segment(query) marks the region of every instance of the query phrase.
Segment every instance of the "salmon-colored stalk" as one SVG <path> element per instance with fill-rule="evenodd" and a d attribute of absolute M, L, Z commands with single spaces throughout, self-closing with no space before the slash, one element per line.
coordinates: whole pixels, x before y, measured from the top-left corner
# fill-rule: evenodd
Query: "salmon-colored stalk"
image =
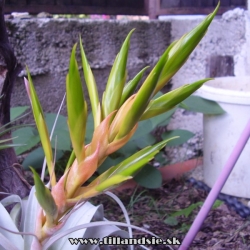
<path fill-rule="evenodd" d="M 77 160 L 76 159 L 69 171 L 66 184 L 66 190 L 67 198 L 72 198 L 76 190 L 83 184 L 93 175 L 96 170 L 98 166 L 98 157 L 100 148 L 100 144 L 98 144 L 96 149 L 94 153 L 86 158 L 79 164 L 77 164 Z"/>

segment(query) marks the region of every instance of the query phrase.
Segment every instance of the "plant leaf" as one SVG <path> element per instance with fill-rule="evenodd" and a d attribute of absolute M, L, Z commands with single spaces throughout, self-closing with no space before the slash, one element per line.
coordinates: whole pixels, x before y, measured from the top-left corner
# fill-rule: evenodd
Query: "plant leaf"
<path fill-rule="evenodd" d="M 27 67 L 27 72 L 29 81 L 28 82 L 26 78 L 24 78 L 26 88 L 31 104 L 36 124 L 38 130 L 45 155 L 46 160 L 51 180 L 52 187 L 54 185 L 56 181 L 54 173 L 54 169 L 53 160 L 52 150 L 48 133 L 48 130 L 45 122 L 44 117 L 43 111 L 33 84 L 29 70 Z"/>
<path fill-rule="evenodd" d="M 33 168 L 29 168 L 31 169 L 33 173 L 36 191 L 36 194 L 35 192 L 38 201 L 40 205 L 43 209 L 46 214 L 47 219 L 46 221 L 49 225 L 53 225 L 54 224 L 58 214 L 58 209 L 53 197 L 50 191 L 44 184 L 41 180 L 39 176 Z"/>
<path fill-rule="evenodd" d="M 112 167 L 94 180 L 90 185 L 90 186 L 95 184 L 93 183 L 97 183 L 98 185 L 96 188 L 97 191 L 102 191 L 112 186 L 110 182 L 109 183 L 109 179 L 115 176 L 119 176 L 117 178 L 112 180 L 117 181 L 122 180 L 120 181 L 126 180 L 126 177 L 131 177 L 135 175 L 141 168 L 151 160 L 152 160 L 155 155 L 159 152 L 159 150 L 163 148 L 169 140 L 173 139 L 175 138 L 170 138 L 172 139 L 165 140 L 156 144 L 152 146 L 147 147 L 137 152 L 117 165 Z M 124 179 L 122 177 L 123 175 Z M 117 184 L 119 183 L 118 181 Z"/>
<path fill-rule="evenodd" d="M 102 109 L 104 113 L 104 117 L 103 118 L 107 117 L 109 114 L 118 108 L 120 103 L 123 90 L 126 79 L 126 69 L 128 53 L 130 42 L 130 38 L 134 30 L 134 29 L 129 32 L 115 60 L 108 79 L 105 91 L 103 95 L 102 104 Z"/>
<path fill-rule="evenodd" d="M 12 121 L 14 120 L 21 115 L 28 109 L 29 109 L 29 106 L 23 106 L 19 107 L 12 107 L 10 110 L 10 120 Z"/>
<path fill-rule="evenodd" d="M 38 215 L 39 204 L 35 195 L 35 186 L 33 186 L 30 192 L 27 203 L 24 215 L 22 218 L 21 223 L 22 227 L 24 232 L 35 232 L 36 226 L 37 215 Z M 25 235 L 23 236 L 24 240 L 24 248 L 22 249 L 31 249 L 31 246 L 34 236 L 30 235 Z"/>
<path fill-rule="evenodd" d="M 99 101 L 98 92 L 94 76 L 91 69 L 85 54 L 84 49 L 82 43 L 81 36 L 80 38 L 80 48 L 81 54 L 82 64 L 84 75 L 85 81 L 87 86 L 91 104 L 92 112 L 93 114 L 95 127 L 97 127 L 99 125 L 100 121 L 99 117 L 95 116 L 98 114 L 98 109 Z"/>
<path fill-rule="evenodd" d="M 168 131 L 162 134 L 162 138 L 164 139 L 168 139 L 174 137 L 174 136 L 178 136 L 180 138 L 174 139 L 176 140 L 169 141 L 168 146 L 178 146 L 186 142 L 195 135 L 195 134 L 187 130 L 183 130 L 180 129 L 176 130 Z"/>
<path fill-rule="evenodd" d="M 22 165 L 26 171 L 27 170 L 29 169 L 29 166 L 33 166 L 34 169 L 41 169 L 43 164 L 44 156 L 44 152 L 42 148 L 43 147 L 39 147 L 35 149 L 27 155 L 22 163 Z M 56 153 L 56 159 L 54 160 L 58 161 L 63 155 L 63 151 L 59 150 L 57 150 Z"/>
<path fill-rule="evenodd" d="M 133 95 L 136 88 L 141 79 L 142 78 L 145 71 L 145 70 L 149 68 L 149 66 L 148 66 L 144 68 L 133 78 L 133 79 L 126 84 L 123 90 L 122 96 L 121 99 L 120 103 L 119 107 L 120 106 L 132 95 Z"/>
<path fill-rule="evenodd" d="M 70 151 L 72 150 L 71 145 L 70 137 L 69 132 L 67 125 L 67 118 L 61 115 L 59 115 L 57 120 L 55 128 L 51 142 L 52 148 L 59 150 Z M 51 135 L 51 133 L 57 114 L 53 113 L 46 113 L 45 116 L 45 120 L 48 127 L 49 132 Z M 57 141 L 56 145 L 55 143 L 55 138 Z"/>
<path fill-rule="evenodd" d="M 70 214 L 69 218 L 66 221 L 62 228 L 58 230 L 56 234 L 58 234 L 62 233 L 67 230 L 77 226 L 80 225 L 91 222 L 93 219 L 98 220 L 102 220 L 103 218 L 103 209 L 102 205 L 94 207 L 91 203 L 85 201 L 85 203 L 81 205 L 77 205 L 79 206 L 74 212 Z M 45 245 L 45 249 L 48 249 L 55 250 L 60 249 L 64 250 L 69 249 L 78 249 L 79 245 L 73 246 L 75 245 L 71 245 L 68 239 L 71 238 L 85 238 L 85 234 L 88 229 L 83 228 L 82 230 L 79 230 L 66 235 L 52 245 L 50 243 L 51 240 L 53 243 L 53 235 L 50 239 Z"/>
<path fill-rule="evenodd" d="M 134 176 L 134 180 L 141 186 L 146 188 L 153 189 L 158 188 L 162 186 L 162 176 L 159 170 L 152 166 L 148 164 L 141 169 L 139 173 Z"/>
<path fill-rule="evenodd" d="M 225 111 L 221 108 L 219 104 L 213 101 L 207 100 L 198 96 L 189 96 L 188 98 L 184 100 L 180 106 L 180 107 L 190 111 L 199 112 L 208 115 L 220 115 L 225 113 Z"/>
<path fill-rule="evenodd" d="M 144 82 L 139 90 L 136 94 L 129 112 L 125 113 L 123 119 L 124 121 L 121 126 L 117 136 L 118 139 L 121 138 L 127 134 L 135 125 L 136 124 L 147 107 L 150 100 L 153 95 L 152 94 L 154 90 L 158 80 L 159 76 L 164 65 L 167 59 L 167 55 L 168 54 L 164 53 L 159 60 Z"/>
<path fill-rule="evenodd" d="M 22 236 L 17 234 L 14 234 L 10 232 L 3 229 L 4 228 L 8 229 L 12 231 L 19 232 L 16 226 L 12 220 L 9 214 L 2 204 L 0 201 L 0 215 L 1 213 L 0 220 L 0 226 L 3 228 L 0 228 L 0 236 L 1 234 L 3 239 L 3 236 L 17 248 L 11 248 L 14 249 L 25 249 L 23 248 L 24 242 Z M 3 242 L 3 240 L 0 241 Z M 8 249 L 10 248 L 5 248 Z"/>
<path fill-rule="evenodd" d="M 69 71 L 66 78 L 66 87 L 67 105 L 68 119 L 68 123 L 70 134 L 72 145 L 78 162 L 81 162 L 84 158 L 84 143 L 86 127 L 87 109 L 87 105 L 84 99 L 82 85 L 79 71 L 77 62 L 75 57 L 76 43 L 72 50 L 71 56 L 70 60 Z"/>
<path fill-rule="evenodd" d="M 202 206 L 203 202 L 196 202 L 198 203 L 194 203 L 192 204 L 188 207 L 176 212 L 172 214 L 171 213 L 171 217 L 175 217 L 183 215 L 187 218 L 196 208 Z"/>
<path fill-rule="evenodd" d="M 156 99 L 151 101 L 140 119 L 140 120 L 144 120 L 158 115 L 170 110 L 189 96 L 199 88 L 206 82 L 211 79 L 207 78 L 209 79 L 204 79 L 191 84 L 187 84 L 167 93 Z"/>
<path fill-rule="evenodd" d="M 171 45 L 170 44 L 171 48 L 169 50 L 168 55 L 168 59 L 163 69 L 160 77 L 156 87 L 154 93 L 155 94 L 159 91 L 182 66 L 185 63 L 189 56 L 195 48 L 206 33 L 207 30 L 218 10 L 220 3 L 218 3 L 218 4 L 214 11 L 205 18 L 201 23 L 188 33 L 181 37 L 178 41 Z"/>
<path fill-rule="evenodd" d="M 12 132 L 12 136 L 17 138 L 13 139 L 13 143 L 17 144 L 22 143 L 26 144 L 25 145 L 15 148 L 15 151 L 17 155 L 19 155 L 31 149 L 40 142 L 40 138 L 38 134 L 36 129 L 32 127 L 23 127 L 25 128 L 20 128 Z"/>
<path fill-rule="evenodd" d="M 18 248 L 14 245 L 13 245 L 12 241 L 7 238 L 2 234 L 0 232 L 0 248 L 1 246 L 4 247 L 0 249 L 6 250 L 4 249 L 13 250 L 21 250 Z"/>

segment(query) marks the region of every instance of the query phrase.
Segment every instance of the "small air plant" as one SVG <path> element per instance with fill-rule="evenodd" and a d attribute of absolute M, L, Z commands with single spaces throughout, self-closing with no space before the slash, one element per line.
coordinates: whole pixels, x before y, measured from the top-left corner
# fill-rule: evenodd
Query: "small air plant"
<path fill-rule="evenodd" d="M 126 84 L 126 68 L 130 39 L 134 29 L 127 36 L 115 60 L 101 101 L 99 99 L 96 83 L 84 51 L 81 39 L 80 43 L 81 62 L 91 104 L 94 121 L 94 131 L 92 139 L 88 145 L 84 144 L 85 139 L 87 115 L 87 105 L 84 97 L 78 64 L 75 57 L 77 45 L 73 47 L 70 59 L 69 70 L 66 79 L 66 94 L 68 118 L 68 124 L 73 150 L 62 177 L 57 182 L 55 174 L 55 164 L 50 139 L 44 117 L 43 111 L 39 101 L 28 69 L 28 80 L 25 78 L 25 85 L 31 104 L 36 124 L 40 137 L 50 178 L 50 182 L 46 186 L 43 181 L 44 175 L 44 169 L 41 177 L 31 168 L 34 175 L 35 185 L 32 189 L 28 200 L 22 200 L 17 196 L 11 196 L 3 200 L 0 204 L 1 215 L 0 222 L 0 245 L 8 249 L 69 249 L 69 237 L 95 237 L 102 238 L 113 233 L 119 234 L 123 236 L 127 235 L 117 227 L 110 228 L 112 225 L 125 226 L 129 227 L 129 234 L 131 238 L 131 228 L 136 228 L 130 224 L 127 218 L 127 223 L 109 222 L 103 219 L 101 207 L 94 207 L 88 202 L 89 198 L 107 192 L 133 177 L 147 163 L 167 144 L 168 139 L 151 146 L 146 147 L 115 166 L 113 166 L 90 182 L 87 182 L 101 165 L 107 157 L 125 145 L 136 131 L 138 122 L 161 114 L 173 108 L 199 88 L 209 79 L 200 80 L 194 83 L 185 85 L 177 89 L 163 95 L 156 99 L 152 99 L 164 86 L 186 61 L 191 53 L 205 34 L 218 9 L 218 5 L 214 12 L 207 17 L 202 23 L 181 38 L 170 45 L 163 54 L 137 92 L 135 90 L 141 79 L 146 68 L 142 69 L 133 79 Z M 4 206 L 11 202 L 17 202 L 9 216 Z M 86 249 L 99 249 L 98 246 L 87 245 Z M 91 222 L 93 218 L 104 221 Z M 84 249 L 82 244 L 80 249 Z"/>

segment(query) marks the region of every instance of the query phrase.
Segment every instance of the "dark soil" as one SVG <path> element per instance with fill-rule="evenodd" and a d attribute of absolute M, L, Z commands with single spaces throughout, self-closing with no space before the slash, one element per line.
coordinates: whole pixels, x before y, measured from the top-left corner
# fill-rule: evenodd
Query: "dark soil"
<path fill-rule="evenodd" d="M 173 181 L 165 185 L 161 188 L 153 190 L 139 188 L 133 191 L 129 190 L 119 194 L 119 196 L 128 210 L 132 224 L 146 229 L 161 237 L 163 240 L 174 237 L 181 242 L 184 238 L 187 232 L 199 210 L 200 206 L 195 209 L 189 209 L 190 214 L 186 216 L 183 214 L 188 210 L 182 210 L 193 204 L 204 201 L 207 195 L 204 191 L 198 190 L 191 186 L 183 180 L 178 181 Z M 223 203 L 219 202 L 218 207 L 211 210 L 190 248 L 195 250 L 202 249 L 213 249 L 222 250 L 237 249 L 244 250 L 250 249 L 250 218 L 244 219 L 230 209 Z M 102 195 L 91 200 L 95 204 L 103 203 L 106 218 L 110 220 L 124 222 L 124 217 L 118 205 L 106 195 Z M 140 238 L 144 236 L 149 237 L 153 237 L 142 232 L 134 230 L 134 236 Z M 150 246 L 146 246 L 151 249 L 170 249 L 165 245 L 158 245 Z M 184 215 L 176 216 L 170 216 L 178 211 Z M 172 249 L 178 249 L 178 246 L 171 246 Z M 123 249 L 116 246 L 114 249 Z M 137 246 L 136 249 L 142 249 Z"/>

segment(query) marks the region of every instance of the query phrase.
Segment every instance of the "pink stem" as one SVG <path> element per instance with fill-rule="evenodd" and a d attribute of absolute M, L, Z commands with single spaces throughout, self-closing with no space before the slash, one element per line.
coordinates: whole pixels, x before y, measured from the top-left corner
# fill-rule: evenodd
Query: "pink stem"
<path fill-rule="evenodd" d="M 213 205 L 217 197 L 228 178 L 232 170 L 243 150 L 250 136 L 250 120 L 249 120 L 239 139 L 223 169 L 221 173 L 210 192 L 201 209 L 194 221 L 186 236 L 183 241 L 179 249 L 180 250 L 184 250 L 188 249 L 188 248 L 194 239 L 199 230 Z"/>

